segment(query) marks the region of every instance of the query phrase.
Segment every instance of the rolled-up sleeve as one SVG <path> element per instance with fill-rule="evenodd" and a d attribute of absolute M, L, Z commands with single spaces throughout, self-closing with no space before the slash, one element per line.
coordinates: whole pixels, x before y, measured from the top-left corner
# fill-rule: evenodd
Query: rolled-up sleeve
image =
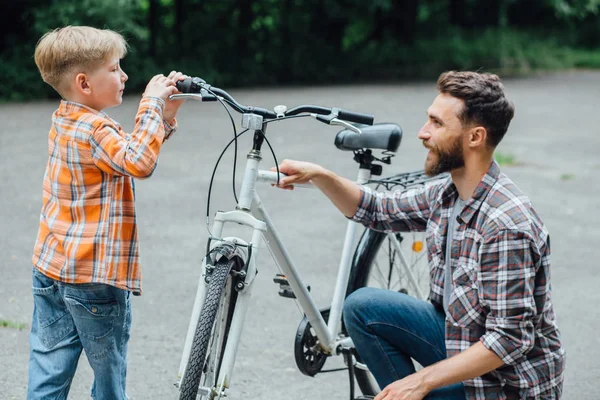
<path fill-rule="evenodd" d="M 170 123 L 165 119 L 163 119 L 164 128 L 165 132 L 165 140 L 167 140 L 176 132 L 178 125 L 177 121 L 178 120 L 174 119 L 172 124 Z"/>
<path fill-rule="evenodd" d="M 503 230 L 481 244 L 479 255 L 481 267 L 479 287 L 479 294 L 482 305 L 489 309 L 485 323 L 486 332 L 480 339 L 484 346 L 495 353 L 506 364 L 511 365 L 520 361 L 534 347 L 534 326 L 533 319 L 536 314 L 536 307 L 534 298 L 536 267 L 540 255 L 536 252 L 533 240 L 525 232 L 514 230 Z"/>
<path fill-rule="evenodd" d="M 423 186 L 406 190 L 400 190 L 392 192 L 379 192 L 375 191 L 370 188 L 361 186 L 361 198 L 356 213 L 351 219 L 375 230 L 388 232 L 391 231 L 424 231 L 430 214 L 431 192 L 430 187 Z"/>
<path fill-rule="evenodd" d="M 146 178 L 152 175 L 157 163 L 160 149 L 165 137 L 165 131 L 162 116 L 162 110 L 164 103 L 161 98 L 145 97 L 141 100 L 136 119 L 136 124 L 132 134 L 127 134 L 109 120 L 98 120 L 99 122 L 89 137 L 89 141 L 94 162 L 98 168 L 109 174 L 131 176 L 137 178 Z"/>

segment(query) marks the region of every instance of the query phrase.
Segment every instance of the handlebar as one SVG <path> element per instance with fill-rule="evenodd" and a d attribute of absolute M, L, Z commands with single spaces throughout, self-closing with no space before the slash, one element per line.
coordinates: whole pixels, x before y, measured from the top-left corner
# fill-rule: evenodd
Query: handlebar
<path fill-rule="evenodd" d="M 315 118 L 322 122 L 330 124 L 334 119 L 338 119 L 368 125 L 372 125 L 374 121 L 374 115 L 358 113 L 337 108 L 329 108 L 312 105 L 303 105 L 295 107 L 289 110 L 281 109 L 276 112 L 257 107 L 245 106 L 236 101 L 233 97 L 224 90 L 210 85 L 200 78 L 187 78 L 176 83 L 177 88 L 181 93 L 200 94 L 203 101 L 216 101 L 218 96 L 222 98 L 236 111 L 242 113 L 250 113 L 260 115 L 268 119 L 274 119 L 286 116 L 292 116 L 304 113 L 316 114 Z"/>

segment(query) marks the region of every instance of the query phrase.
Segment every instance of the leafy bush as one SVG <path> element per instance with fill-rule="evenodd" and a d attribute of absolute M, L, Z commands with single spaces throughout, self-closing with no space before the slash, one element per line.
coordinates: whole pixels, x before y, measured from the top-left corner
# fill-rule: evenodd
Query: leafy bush
<path fill-rule="evenodd" d="M 128 91 L 141 91 L 152 75 L 177 69 L 223 87 L 313 83 L 331 83 L 433 77 L 448 69 L 476 69 L 512 74 L 564 68 L 600 68 L 600 52 L 598 48 L 600 33 L 600 0 L 548 0 L 537 2 L 466 0 L 391 1 L 330 0 L 93 0 L 29 0 L 12 5 L 11 16 L 20 15 L 18 31 L 8 32 L 0 26 L 0 96 L 0 100 L 20 100 L 58 96 L 40 78 L 33 60 L 35 43 L 46 31 L 67 25 L 85 25 L 116 30 L 128 40 L 130 51 L 121 64 L 129 76 Z M 499 6 L 491 11 L 492 4 Z"/>

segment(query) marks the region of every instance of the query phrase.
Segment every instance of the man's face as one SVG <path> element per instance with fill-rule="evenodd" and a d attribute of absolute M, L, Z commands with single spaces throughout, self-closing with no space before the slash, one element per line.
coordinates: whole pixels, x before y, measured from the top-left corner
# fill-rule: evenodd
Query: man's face
<path fill-rule="evenodd" d="M 433 176 L 456 169 L 464 167 L 463 142 L 463 127 L 461 122 L 458 117 L 464 106 L 463 101 L 446 94 L 439 94 L 427 111 L 428 120 L 419 132 L 418 137 L 423 141 L 423 145 L 429 150 L 425 163 L 425 173 L 429 176 Z"/>

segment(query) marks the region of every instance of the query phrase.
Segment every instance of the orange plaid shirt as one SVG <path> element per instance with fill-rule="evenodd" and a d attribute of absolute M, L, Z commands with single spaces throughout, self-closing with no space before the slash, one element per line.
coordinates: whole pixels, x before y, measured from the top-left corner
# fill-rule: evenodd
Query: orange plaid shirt
<path fill-rule="evenodd" d="M 174 132 L 175 128 L 162 119 L 164 100 L 154 97 L 143 97 L 140 103 L 133 133 L 126 134 L 119 124 L 103 113 L 74 102 L 62 101 L 53 115 L 51 129 L 49 133 L 49 157 L 43 183 L 43 199 L 38 236 L 34 249 L 33 264 L 41 272 L 52 279 L 68 283 L 103 283 L 141 294 L 141 270 L 134 200 L 134 187 L 133 178 L 149 178 L 156 167 L 161 144 Z"/>

